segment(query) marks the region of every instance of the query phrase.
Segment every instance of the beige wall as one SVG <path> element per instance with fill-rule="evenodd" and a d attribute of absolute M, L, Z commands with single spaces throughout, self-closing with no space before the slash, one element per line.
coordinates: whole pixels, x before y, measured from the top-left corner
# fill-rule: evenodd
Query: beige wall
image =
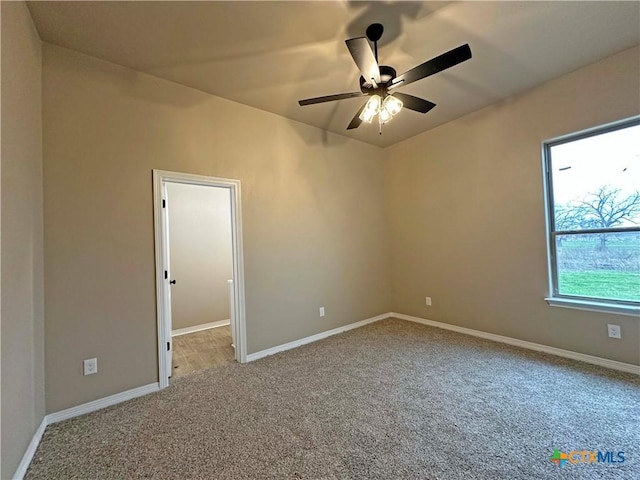
<path fill-rule="evenodd" d="M 526 93 L 501 102 L 386 149 L 385 168 L 392 254 L 393 302 L 394 311 L 629 363 L 640 364 L 640 335 L 638 318 L 549 307 L 543 299 L 548 293 L 544 203 L 541 164 L 541 141 L 638 114 L 640 110 L 639 48 L 634 48 L 552 81 Z M 623 340 L 607 339 L 606 323 L 616 323 L 622 326 Z M 425 306 L 425 296 L 432 296 L 433 306 Z"/>
<path fill-rule="evenodd" d="M 230 298 L 228 280 L 233 278 L 232 270 L 231 210 L 229 189 L 185 184 L 167 183 L 170 248 L 170 260 L 171 278 L 177 281 L 171 288 L 172 331 L 183 328 L 229 319 Z"/>
<path fill-rule="evenodd" d="M 156 324 L 152 198 L 152 168 L 239 179 L 242 183 L 242 197 L 248 348 L 250 353 L 383 313 L 390 309 L 387 230 L 383 210 L 382 150 L 377 148 L 58 47 L 43 44 L 44 205 L 45 225 L 47 412 L 51 412 L 157 381 Z M 82 359 L 98 357 L 98 374 L 82 377 Z M 326 317 L 318 317 L 319 306 L 326 306 Z"/>
<path fill-rule="evenodd" d="M 26 6 L 23 2 L 1 2 L 1 51 L 2 67 L 1 90 L 1 187 L 1 251 L 1 323 L 2 431 L 2 459 L 1 478 L 6 479 L 12 477 L 36 429 L 44 416 L 44 337 L 43 300 L 42 187 L 41 69 L 41 42 L 34 28 Z"/>

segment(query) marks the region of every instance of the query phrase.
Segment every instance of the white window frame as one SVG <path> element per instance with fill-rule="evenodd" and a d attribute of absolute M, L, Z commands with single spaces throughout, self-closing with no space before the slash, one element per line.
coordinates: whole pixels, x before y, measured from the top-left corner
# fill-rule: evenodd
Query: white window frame
<path fill-rule="evenodd" d="M 573 231 L 556 231 L 553 196 L 553 175 L 550 167 L 551 161 L 551 148 L 557 145 L 572 142 L 586 138 L 599 135 L 640 124 L 640 116 L 630 118 L 544 141 L 542 145 L 543 175 L 546 219 L 549 294 L 545 299 L 550 306 L 570 308 L 633 316 L 640 316 L 640 302 L 593 298 L 560 294 L 558 287 L 558 274 L 556 260 L 556 245 L 555 238 L 557 234 L 574 234 Z M 640 226 L 604 229 L 576 230 L 576 234 L 616 232 L 614 233 L 633 232 L 640 232 Z"/>

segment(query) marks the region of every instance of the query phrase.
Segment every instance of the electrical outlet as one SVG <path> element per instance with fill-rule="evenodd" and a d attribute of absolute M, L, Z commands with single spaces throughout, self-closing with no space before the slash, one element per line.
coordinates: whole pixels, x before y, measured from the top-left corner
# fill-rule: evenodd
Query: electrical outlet
<path fill-rule="evenodd" d="M 431 297 L 425 297 L 425 302 L 427 306 L 431 306 L 432 304 L 432 302 Z"/>
<path fill-rule="evenodd" d="M 319 310 L 319 315 L 320 317 L 324 317 L 325 315 L 325 309 L 324 307 L 320 307 Z"/>
<path fill-rule="evenodd" d="M 91 359 L 87 359 L 83 361 L 84 371 L 84 376 L 89 375 L 97 373 L 98 369 L 97 364 L 97 358 L 93 358 Z"/>
<path fill-rule="evenodd" d="M 608 337 L 612 338 L 621 339 L 621 330 L 619 325 L 609 324 L 608 325 Z"/>

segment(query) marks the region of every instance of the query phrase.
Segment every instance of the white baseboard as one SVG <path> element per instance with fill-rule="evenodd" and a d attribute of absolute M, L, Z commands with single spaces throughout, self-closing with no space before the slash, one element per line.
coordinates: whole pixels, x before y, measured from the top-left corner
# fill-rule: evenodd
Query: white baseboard
<path fill-rule="evenodd" d="M 46 417 L 48 425 L 85 414 L 135 398 L 160 390 L 158 382 L 152 384 L 146 385 L 112 395 L 47 415 Z"/>
<path fill-rule="evenodd" d="M 526 341 L 458 326 L 407 315 L 392 312 L 387 316 L 456 332 L 493 341 L 553 355 L 580 361 L 624 372 L 640 375 L 640 366 L 571 351 Z"/>
<path fill-rule="evenodd" d="M 40 425 L 34 434 L 30 443 L 13 477 L 14 480 L 22 480 L 31 462 L 47 426 L 62 421 L 88 413 L 110 406 L 144 395 L 155 392 L 159 390 L 159 383 L 155 383 L 129 390 L 112 395 L 67 409 L 44 416 Z"/>
<path fill-rule="evenodd" d="M 202 324 L 184 328 L 172 330 L 171 335 L 173 337 L 182 335 L 196 332 L 209 329 L 223 326 L 230 325 L 230 319 L 224 320 Z"/>
<path fill-rule="evenodd" d="M 39 426 L 35 432 L 30 443 L 29 444 L 12 478 L 18 480 L 22 480 L 32 460 L 43 435 L 47 425 L 45 416 L 42 420 Z"/>
<path fill-rule="evenodd" d="M 394 312 L 384 314 L 330 330 L 271 348 L 247 355 L 247 362 L 256 360 L 310 343 L 353 329 L 388 318 L 395 318 L 435 327 L 518 347 L 550 354 L 561 357 L 580 361 L 624 372 L 640 375 L 640 366 L 562 349 L 481 331 Z"/>
<path fill-rule="evenodd" d="M 387 313 L 381 315 L 353 323 L 307 337 L 284 344 L 247 355 L 247 362 L 254 361 L 265 357 L 301 346 L 310 343 L 341 333 L 372 323 L 388 318 L 391 314 Z"/>
<path fill-rule="evenodd" d="M 396 318 L 456 332 L 497 342 L 580 361 L 624 372 L 640 375 L 640 366 L 616 361 L 521 340 L 422 318 L 393 312 L 389 312 L 357 322 L 254 353 L 247 355 L 247 362 L 253 361 L 288 350 L 379 321 L 389 318 Z M 22 480 L 44 433 L 46 426 L 58 422 L 91 412 L 160 390 L 159 383 L 154 383 L 116 394 L 45 416 L 35 433 L 14 475 L 13 479 Z"/>

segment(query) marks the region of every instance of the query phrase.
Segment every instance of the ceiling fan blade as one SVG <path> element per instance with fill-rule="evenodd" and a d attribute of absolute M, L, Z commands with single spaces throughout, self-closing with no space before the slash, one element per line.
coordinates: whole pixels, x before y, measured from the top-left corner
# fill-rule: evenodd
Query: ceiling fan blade
<path fill-rule="evenodd" d="M 401 85 L 403 86 L 445 70 L 469 59 L 472 57 L 471 51 L 469 45 L 465 44 L 436 57 L 398 76 L 394 79 L 389 87 L 391 89 Z"/>
<path fill-rule="evenodd" d="M 299 100 L 299 105 L 302 106 L 333 101 L 364 96 L 365 94 L 361 92 L 353 92 L 349 93 L 345 93 L 326 96 L 311 98 L 307 99 Z"/>
<path fill-rule="evenodd" d="M 348 49 L 366 82 L 367 83 L 372 83 L 372 78 L 376 85 L 380 83 L 380 76 L 379 67 L 377 61 L 367 38 L 365 37 L 360 37 L 356 38 L 345 40 Z"/>
<path fill-rule="evenodd" d="M 358 110 L 348 126 L 347 129 L 348 130 L 354 129 L 359 127 L 362 122 L 362 121 L 359 117 L 362 112 L 367 104 L 367 102 L 365 102 L 359 110 Z"/>
<path fill-rule="evenodd" d="M 424 99 L 407 94 L 398 92 L 394 92 L 393 96 L 397 98 L 403 102 L 403 107 L 422 113 L 426 113 L 432 109 L 437 105 Z"/>

